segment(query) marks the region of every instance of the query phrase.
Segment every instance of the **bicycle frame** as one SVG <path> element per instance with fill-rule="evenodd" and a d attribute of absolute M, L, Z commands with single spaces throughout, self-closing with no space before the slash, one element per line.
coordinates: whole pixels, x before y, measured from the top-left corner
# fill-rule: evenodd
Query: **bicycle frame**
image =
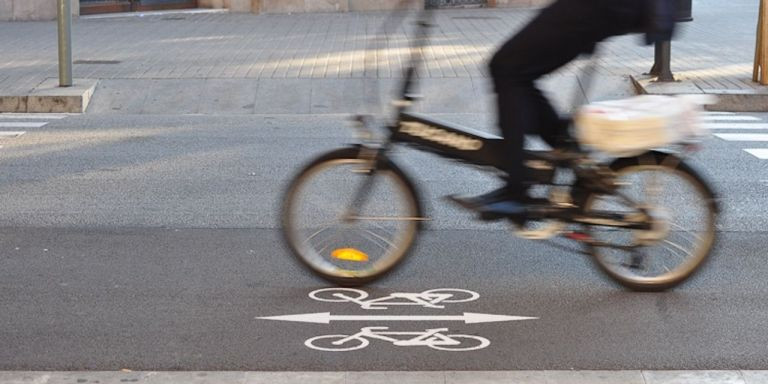
<path fill-rule="evenodd" d="M 444 309 L 445 305 L 437 305 L 442 301 L 452 297 L 452 294 L 430 294 L 426 295 L 422 293 L 396 293 L 380 298 L 368 300 L 362 300 L 344 295 L 343 293 L 337 293 L 333 295 L 359 305 L 364 309 L 388 309 L 388 306 L 403 306 L 401 305 L 420 306 L 425 308 Z"/>
<path fill-rule="evenodd" d="M 393 103 L 395 110 L 394 123 L 386 127 L 389 133 L 386 138 L 376 147 L 368 148 L 371 152 L 361 152 L 361 156 L 369 157 L 374 163 L 368 175 L 373 175 L 378 167 L 379 160 L 386 159 L 386 154 L 394 143 L 408 144 L 443 157 L 480 166 L 489 166 L 498 170 L 502 170 L 505 157 L 502 137 L 471 129 L 429 117 L 409 110 L 418 96 L 411 93 L 416 84 L 417 69 L 423 61 L 421 50 L 428 42 L 431 14 L 427 9 L 420 13 L 415 40 L 410 47 L 411 57 L 409 65 L 406 69 L 398 98 Z M 590 212 L 589 218 L 583 215 L 580 208 L 572 204 L 560 206 L 541 207 L 528 213 L 531 219 L 556 219 L 572 223 L 645 230 L 651 228 L 648 222 L 627 220 L 625 215 L 608 212 Z M 605 176 L 597 172 L 580 172 L 573 164 L 592 162 L 587 153 L 577 153 L 562 157 L 553 156 L 551 151 L 537 151 L 525 150 L 522 156 L 527 165 L 531 160 L 545 160 L 555 166 L 565 166 L 574 170 L 578 178 L 587 180 L 594 185 L 604 185 Z M 358 191 L 355 197 L 353 206 L 361 206 L 374 179 L 370 178 Z M 363 137 L 371 137 L 366 117 L 358 116 Z M 603 188 L 600 192 L 613 193 L 611 188 Z M 349 211 L 346 217 L 354 217 L 354 211 Z"/>
<path fill-rule="evenodd" d="M 453 339 L 446 335 L 439 333 L 449 331 L 449 328 L 442 328 L 428 329 L 422 332 L 378 332 L 390 329 L 387 327 L 364 327 L 358 333 L 336 341 L 331 344 L 337 345 L 341 345 L 352 340 L 364 338 L 376 339 L 384 341 L 390 342 L 397 346 L 429 346 L 433 345 L 440 346 L 451 346 L 458 345 L 461 343 Z M 389 336 L 416 336 L 405 340 L 391 337 Z"/>

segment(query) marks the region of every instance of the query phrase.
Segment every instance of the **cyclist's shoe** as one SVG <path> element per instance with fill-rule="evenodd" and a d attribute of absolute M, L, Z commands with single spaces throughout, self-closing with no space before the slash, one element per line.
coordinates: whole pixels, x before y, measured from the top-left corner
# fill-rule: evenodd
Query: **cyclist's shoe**
<path fill-rule="evenodd" d="M 508 199 L 494 202 L 480 206 L 474 209 L 479 213 L 481 220 L 491 221 L 502 219 L 509 219 L 518 224 L 523 224 L 527 219 L 528 205 L 519 200 Z"/>
<path fill-rule="evenodd" d="M 480 207 L 483 206 L 508 199 L 510 195 L 508 188 L 506 186 L 478 196 L 468 197 L 461 197 L 453 195 L 447 196 L 447 199 L 467 209 L 475 210 Z"/>
<path fill-rule="evenodd" d="M 448 196 L 447 198 L 463 207 L 479 213 L 481 220 L 490 221 L 504 219 L 509 219 L 518 224 L 523 225 L 527 219 L 529 209 L 533 207 L 548 205 L 549 201 L 545 199 L 530 198 L 526 193 L 511 193 L 507 187 L 503 187 L 485 194 L 474 197 L 464 197 Z"/>

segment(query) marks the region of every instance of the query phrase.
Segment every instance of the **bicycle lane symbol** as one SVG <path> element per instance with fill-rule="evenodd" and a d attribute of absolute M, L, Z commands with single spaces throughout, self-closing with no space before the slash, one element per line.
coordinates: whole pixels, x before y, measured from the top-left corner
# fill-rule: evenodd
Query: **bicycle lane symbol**
<path fill-rule="evenodd" d="M 362 309 L 371 310 L 382 310 L 387 309 L 392 306 L 420 306 L 426 308 L 444 309 L 444 304 L 462 303 L 477 300 L 480 296 L 478 293 L 464 289 L 442 288 L 427 290 L 420 293 L 393 293 L 387 296 L 373 299 L 368 299 L 368 293 L 362 290 L 350 288 L 326 288 L 316 290 L 309 293 L 309 297 L 317 301 L 338 303 L 347 302 L 358 304 Z"/>
<path fill-rule="evenodd" d="M 471 351 L 485 348 L 490 345 L 490 340 L 477 335 L 451 334 L 449 328 L 431 328 L 421 331 L 393 331 L 388 327 L 380 326 L 362 327 L 359 332 L 354 334 L 332 334 L 313 337 L 305 341 L 305 346 L 314 350 L 340 352 L 357 350 L 367 347 L 371 340 L 380 340 L 402 347 L 414 347 L 423 346 L 442 351 Z M 420 293 L 394 293 L 380 298 L 368 299 L 368 293 L 362 290 L 347 288 L 327 288 L 310 292 L 309 297 L 318 301 L 339 303 L 344 302 L 354 303 L 367 310 L 384 310 L 391 306 L 406 305 L 443 309 L 445 304 L 466 302 L 478 299 L 480 294 L 468 290 L 445 288 L 428 290 Z M 529 320 L 539 319 L 535 317 L 498 315 L 465 312 L 461 315 L 333 315 L 328 312 L 276 316 L 256 317 L 260 319 L 307 323 L 328 324 L 335 321 L 407 322 L 420 321 L 460 321 L 466 324 Z"/>

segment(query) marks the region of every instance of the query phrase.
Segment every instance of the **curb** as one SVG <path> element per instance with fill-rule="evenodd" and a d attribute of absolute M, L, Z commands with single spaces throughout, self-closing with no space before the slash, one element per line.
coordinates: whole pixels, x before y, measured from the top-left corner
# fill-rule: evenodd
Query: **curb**
<path fill-rule="evenodd" d="M 563 384 L 586 383 L 615 384 L 754 384 L 765 383 L 768 378 L 768 371 L 642 371 L 638 370 L 618 371 L 434 371 L 412 372 L 399 371 L 389 372 L 251 372 L 236 371 L 160 372 L 122 370 L 118 371 L 44 372 L 0 371 L 0 384 L 71 384 L 80 383 L 119 384 L 123 383 L 214 384 L 259 384 L 263 383 L 278 384 L 288 383 L 293 384 L 315 383 L 332 384 L 385 383 L 397 382 L 419 384 L 459 384 L 482 383 L 486 384 L 507 383 L 536 384 Z"/>
<path fill-rule="evenodd" d="M 73 86 L 63 88 L 58 86 L 58 79 L 48 78 L 27 94 L 15 95 L 0 95 L 0 113 L 84 113 L 88 106 L 98 83 L 98 80 L 90 79 L 73 79 Z"/>
<path fill-rule="evenodd" d="M 646 75 L 630 76 L 632 82 L 638 94 L 665 95 L 696 94 L 703 94 L 716 96 L 719 101 L 715 104 L 709 105 L 705 108 L 711 111 L 734 112 L 768 112 L 768 87 L 762 90 L 701 89 L 693 83 L 688 81 L 679 81 L 667 83 L 656 82 L 654 77 Z"/>

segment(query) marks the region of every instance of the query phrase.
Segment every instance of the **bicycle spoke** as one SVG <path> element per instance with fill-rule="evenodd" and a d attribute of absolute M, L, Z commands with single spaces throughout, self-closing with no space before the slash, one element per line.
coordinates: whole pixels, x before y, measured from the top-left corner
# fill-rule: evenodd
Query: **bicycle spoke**
<path fill-rule="evenodd" d="M 374 237 L 373 238 L 367 237 L 370 240 L 375 243 L 381 248 L 386 250 L 388 244 L 388 246 L 397 247 L 397 245 L 393 242 L 377 234 L 371 230 L 365 230 L 364 233 L 366 233 Z M 384 243 L 384 245 L 381 244 L 375 240 L 373 239 L 377 239 Z"/>
<path fill-rule="evenodd" d="M 321 242 L 321 244 L 325 244 L 316 252 L 321 255 L 322 255 L 325 250 L 335 241 L 339 238 L 342 231 L 341 229 L 337 229 L 332 236 L 330 236 L 329 240 Z"/>
<path fill-rule="evenodd" d="M 686 250 L 686 249 L 679 245 L 667 239 L 663 240 L 665 241 L 662 241 L 672 247 L 664 247 L 671 250 L 675 249 L 680 251 L 684 254 L 681 257 L 684 259 L 688 258 L 687 257 L 692 255 L 692 252 Z M 680 255 L 676 252 L 671 252 L 676 255 Z"/>

